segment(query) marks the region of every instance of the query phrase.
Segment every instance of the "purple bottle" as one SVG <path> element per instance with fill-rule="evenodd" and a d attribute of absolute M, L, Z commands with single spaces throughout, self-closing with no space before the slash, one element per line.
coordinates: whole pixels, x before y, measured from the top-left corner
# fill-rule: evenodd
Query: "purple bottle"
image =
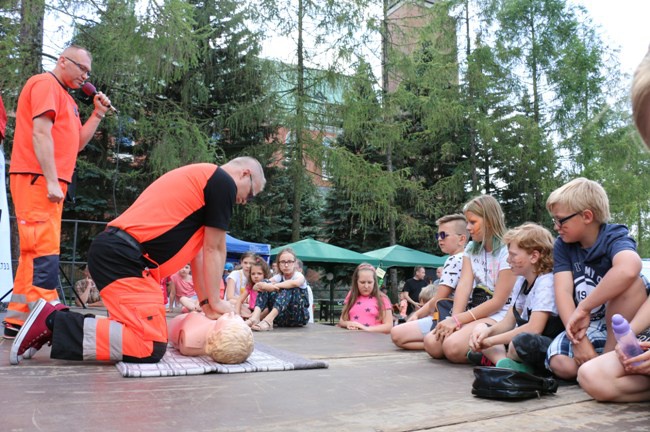
<path fill-rule="evenodd" d="M 628 322 L 624 317 L 619 314 L 612 315 L 612 329 L 615 337 L 624 354 L 629 358 L 635 357 L 643 353 L 643 351 L 635 335 L 631 330 Z M 636 366 L 641 363 L 637 362 L 632 365 Z"/>

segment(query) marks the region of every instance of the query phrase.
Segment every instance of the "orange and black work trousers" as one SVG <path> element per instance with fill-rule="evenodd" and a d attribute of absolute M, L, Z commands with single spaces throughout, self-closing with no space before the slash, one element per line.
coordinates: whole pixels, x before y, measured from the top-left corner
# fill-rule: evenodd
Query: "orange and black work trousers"
<path fill-rule="evenodd" d="M 57 289 L 58 284 L 61 222 L 63 203 L 53 203 L 48 200 L 46 180 L 42 175 L 28 174 L 10 174 L 10 189 L 15 210 L 20 244 L 20 255 L 12 294 L 5 319 L 7 322 L 20 326 L 24 323 L 29 313 L 40 298 L 50 301 L 58 299 Z M 67 192 L 67 183 L 60 182 L 63 193 Z"/>
<path fill-rule="evenodd" d="M 83 315 L 73 312 L 56 314 L 54 320 L 51 357 L 59 359 L 80 360 L 118 361 L 145 363 L 155 363 L 161 360 L 167 348 L 167 330 L 165 309 L 160 292 L 160 282 L 152 276 L 147 268 L 151 263 L 145 259 L 140 245 L 124 231 L 110 227 L 94 239 L 88 253 L 88 268 L 108 312 L 109 318 L 97 318 L 92 315 Z"/>

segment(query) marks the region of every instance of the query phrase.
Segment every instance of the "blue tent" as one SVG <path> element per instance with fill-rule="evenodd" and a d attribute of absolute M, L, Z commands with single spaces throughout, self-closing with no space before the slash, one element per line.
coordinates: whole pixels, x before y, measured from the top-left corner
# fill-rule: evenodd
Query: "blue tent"
<path fill-rule="evenodd" d="M 268 262 L 271 248 L 269 244 L 257 243 L 249 242 L 238 239 L 226 234 L 226 242 L 228 261 L 239 261 L 239 256 L 246 252 L 253 252 L 261 256 Z"/>

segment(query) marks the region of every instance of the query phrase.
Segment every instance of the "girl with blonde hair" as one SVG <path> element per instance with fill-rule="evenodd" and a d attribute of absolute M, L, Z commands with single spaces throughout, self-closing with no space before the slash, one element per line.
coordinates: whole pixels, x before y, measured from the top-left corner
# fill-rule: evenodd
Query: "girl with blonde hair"
<path fill-rule="evenodd" d="M 460 277 L 457 287 L 451 316 L 439 322 L 434 331 L 426 336 L 424 342 L 425 349 L 433 358 L 445 358 L 454 363 L 468 363 L 467 355 L 470 351 L 469 344 L 473 329 L 479 323 L 495 324 L 504 318 L 512 300 L 513 288 L 516 278 L 507 261 L 508 253 L 502 239 L 506 231 L 504 214 L 498 202 L 491 195 L 481 195 L 467 202 L 463 208 L 463 212 L 467 220 L 467 228 L 472 239 L 465 249 Z"/>

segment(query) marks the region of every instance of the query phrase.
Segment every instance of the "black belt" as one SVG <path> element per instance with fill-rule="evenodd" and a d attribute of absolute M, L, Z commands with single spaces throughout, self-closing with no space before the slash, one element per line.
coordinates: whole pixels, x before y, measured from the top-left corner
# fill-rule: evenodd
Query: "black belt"
<path fill-rule="evenodd" d="M 144 255 L 145 252 L 141 244 L 133 237 L 127 232 L 116 227 L 108 226 L 105 231 L 112 234 L 121 239 Z"/>

